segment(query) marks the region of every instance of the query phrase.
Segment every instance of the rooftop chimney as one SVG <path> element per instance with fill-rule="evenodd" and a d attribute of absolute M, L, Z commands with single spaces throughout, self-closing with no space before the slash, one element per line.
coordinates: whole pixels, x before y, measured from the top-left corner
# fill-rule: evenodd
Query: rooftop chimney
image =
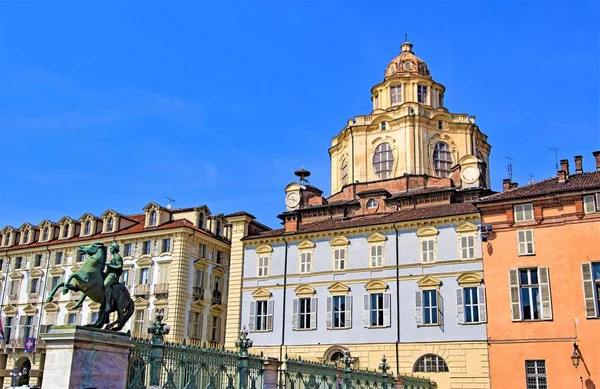
<path fill-rule="evenodd" d="M 568 175 L 566 171 L 564 170 L 560 170 L 556 173 L 558 173 L 558 182 L 560 183 L 564 183 L 567 181 Z"/>
<path fill-rule="evenodd" d="M 600 151 L 594 151 L 593 154 L 594 158 L 595 156 L 596 164 L 596 171 L 600 171 Z"/>
<path fill-rule="evenodd" d="M 510 189 L 514 189 L 518 188 L 518 185 L 520 185 L 516 182 L 511 182 L 510 185 Z"/>
<path fill-rule="evenodd" d="M 569 176 L 569 164 L 567 159 L 564 159 L 560 160 L 560 169 L 565 172 L 566 176 Z"/>
<path fill-rule="evenodd" d="M 580 155 L 574 157 L 575 165 L 575 173 L 583 173 L 582 158 L 582 156 Z"/>
<path fill-rule="evenodd" d="M 511 180 L 509 179 L 503 179 L 503 192 L 508 190 L 511 189 Z"/>

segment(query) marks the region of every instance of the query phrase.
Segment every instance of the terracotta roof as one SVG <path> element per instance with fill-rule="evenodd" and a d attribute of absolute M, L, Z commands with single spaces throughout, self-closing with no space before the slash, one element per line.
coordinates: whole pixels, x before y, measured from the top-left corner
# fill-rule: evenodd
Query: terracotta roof
<path fill-rule="evenodd" d="M 425 219 L 473 213 L 478 213 L 477 207 L 470 203 L 454 203 L 452 204 L 447 204 L 410 209 L 388 213 L 367 215 L 341 219 L 340 218 L 323 220 L 310 223 L 301 223 L 299 230 L 292 233 L 285 233 L 285 229 L 272 230 L 261 234 L 246 238 L 244 240 L 260 239 L 267 237 L 287 236 L 313 232 L 327 231 L 373 225 L 388 224 L 406 221 Z"/>
<path fill-rule="evenodd" d="M 485 203 L 497 201 L 521 198 L 525 198 L 553 194 L 600 188 L 600 171 L 595 171 L 569 175 L 568 181 L 562 183 L 558 182 L 558 176 L 541 181 L 481 198 L 477 203 Z"/>

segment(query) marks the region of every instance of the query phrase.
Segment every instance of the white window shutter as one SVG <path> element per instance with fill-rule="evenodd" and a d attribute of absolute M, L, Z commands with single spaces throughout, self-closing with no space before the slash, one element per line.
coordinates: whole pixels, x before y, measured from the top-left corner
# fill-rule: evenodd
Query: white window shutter
<path fill-rule="evenodd" d="M 155 255 L 159 254 L 158 253 L 158 247 L 159 241 L 157 240 L 153 240 L 153 244 L 152 253 Z"/>
<path fill-rule="evenodd" d="M 443 332 L 444 329 L 444 303 L 443 298 L 439 290 L 437 291 L 438 319 L 438 323 L 437 323 L 441 328 Z"/>
<path fill-rule="evenodd" d="M 457 318 L 458 324 L 462 324 L 465 322 L 464 307 L 463 297 L 464 289 L 462 288 L 457 288 L 456 290 L 457 306 Z"/>
<path fill-rule="evenodd" d="M 248 322 L 249 331 L 255 331 L 255 325 L 256 303 L 255 301 L 251 301 L 250 304 L 249 323 Z"/>
<path fill-rule="evenodd" d="M 37 314 L 33 316 L 31 327 L 31 333 L 30 337 L 37 338 L 38 320 L 38 316 Z"/>
<path fill-rule="evenodd" d="M 148 271 L 148 285 L 152 285 L 153 283 L 153 278 L 154 268 L 152 267 L 150 267 Z"/>
<path fill-rule="evenodd" d="M 363 311 L 363 326 L 368 329 L 370 322 L 369 324 L 370 310 L 370 294 L 365 294 L 364 296 Z"/>
<path fill-rule="evenodd" d="M 479 322 L 483 323 L 487 322 L 487 316 L 486 297 L 485 286 L 479 286 L 478 288 L 477 286 L 478 298 Z"/>
<path fill-rule="evenodd" d="M 583 286 L 584 296 L 584 300 L 586 315 L 587 318 L 594 318 L 598 317 L 598 309 L 596 305 L 595 287 L 593 278 L 592 273 L 592 263 L 582 263 L 581 266 Z"/>
<path fill-rule="evenodd" d="M 518 245 L 518 251 L 520 255 L 528 253 L 527 252 L 527 246 L 525 240 L 525 231 L 517 231 Z"/>
<path fill-rule="evenodd" d="M 594 199 L 594 195 L 590 195 L 588 196 L 584 196 L 583 199 L 584 207 L 584 211 L 586 214 L 590 213 L 594 213 L 596 210 Z"/>
<path fill-rule="evenodd" d="M 274 305 L 274 301 L 268 301 L 267 321 L 267 331 L 272 331 L 273 329 L 273 325 Z"/>
<path fill-rule="evenodd" d="M 422 297 L 422 291 L 416 291 L 415 294 L 415 317 L 417 326 L 419 326 L 423 325 L 423 318 Z"/>
<path fill-rule="evenodd" d="M 327 312 L 326 323 L 327 329 L 331 329 L 332 327 L 332 297 L 327 297 Z"/>
<path fill-rule="evenodd" d="M 345 301 L 346 299 L 346 306 L 345 315 L 346 317 L 345 328 L 351 328 L 352 326 L 352 305 L 353 297 L 351 296 L 346 296 Z"/>
<path fill-rule="evenodd" d="M 204 315 L 205 314 L 201 313 L 198 318 L 197 329 L 196 328 L 197 337 L 201 339 L 202 339 L 203 329 L 203 325 Z"/>
<path fill-rule="evenodd" d="M 512 321 L 522 321 L 521 304 L 520 298 L 519 275 L 518 269 L 509 269 L 509 291 L 511 303 L 511 307 Z"/>
<path fill-rule="evenodd" d="M 542 313 L 542 320 L 552 320 L 552 311 L 551 296 L 549 275 L 549 271 L 548 267 L 539 267 L 538 270 L 540 286 L 541 303 Z"/>
<path fill-rule="evenodd" d="M 292 324 L 292 328 L 293 330 L 297 330 L 298 328 L 298 311 L 299 299 L 293 299 L 293 307 Z"/>
<path fill-rule="evenodd" d="M 77 313 L 76 316 L 76 325 L 81 325 L 82 315 L 81 313 Z"/>
<path fill-rule="evenodd" d="M 312 297 L 310 302 L 311 306 L 310 321 L 310 328 L 314 330 L 317 328 L 317 322 L 318 300 L 316 297 Z"/>
<path fill-rule="evenodd" d="M 384 293 L 383 298 L 384 298 L 383 313 L 383 317 L 384 321 L 383 323 L 385 327 L 390 327 L 391 325 L 391 294 L 389 293 Z"/>

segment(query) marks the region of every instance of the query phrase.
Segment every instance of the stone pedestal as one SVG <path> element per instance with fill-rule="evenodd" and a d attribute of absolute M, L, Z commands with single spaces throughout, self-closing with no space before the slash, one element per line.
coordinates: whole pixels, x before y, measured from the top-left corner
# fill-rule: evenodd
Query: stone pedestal
<path fill-rule="evenodd" d="M 128 357 L 133 344 L 128 335 L 121 333 L 71 325 L 53 326 L 49 332 L 40 336 L 46 341 L 46 356 L 42 389 L 123 389 L 126 385 L 128 365 Z"/>

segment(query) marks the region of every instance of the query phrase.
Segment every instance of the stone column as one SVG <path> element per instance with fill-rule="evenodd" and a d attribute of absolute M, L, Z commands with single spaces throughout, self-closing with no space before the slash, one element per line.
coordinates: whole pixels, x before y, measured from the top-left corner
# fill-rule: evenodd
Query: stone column
<path fill-rule="evenodd" d="M 266 358 L 263 362 L 263 366 L 264 370 L 263 375 L 263 389 L 277 389 L 279 384 L 278 379 L 279 377 L 278 372 L 282 362 L 275 358 Z"/>
<path fill-rule="evenodd" d="M 133 344 L 128 335 L 116 332 L 71 325 L 53 326 L 49 332 L 40 336 L 46 343 L 46 356 L 42 389 L 125 389 L 128 370 L 128 357 Z"/>

